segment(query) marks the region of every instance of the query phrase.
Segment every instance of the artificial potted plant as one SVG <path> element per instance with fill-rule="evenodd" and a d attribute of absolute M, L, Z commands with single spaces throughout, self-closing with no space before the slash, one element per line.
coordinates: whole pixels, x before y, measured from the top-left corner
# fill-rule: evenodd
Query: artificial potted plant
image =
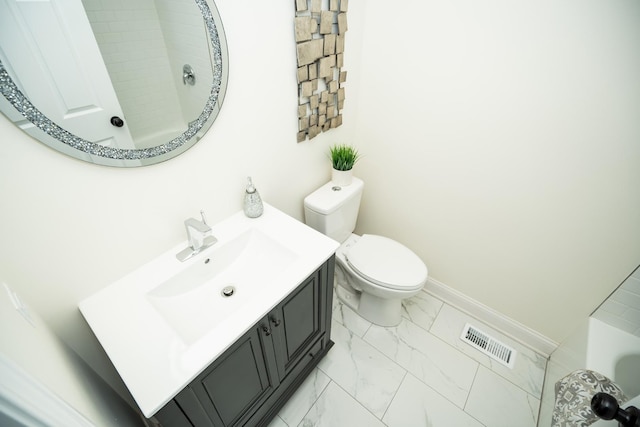
<path fill-rule="evenodd" d="M 340 186 L 347 186 L 351 184 L 352 178 L 352 169 L 355 163 L 359 160 L 360 156 L 358 150 L 351 146 L 346 144 L 338 144 L 330 148 L 330 154 L 333 168 L 332 173 L 332 182 Z"/>

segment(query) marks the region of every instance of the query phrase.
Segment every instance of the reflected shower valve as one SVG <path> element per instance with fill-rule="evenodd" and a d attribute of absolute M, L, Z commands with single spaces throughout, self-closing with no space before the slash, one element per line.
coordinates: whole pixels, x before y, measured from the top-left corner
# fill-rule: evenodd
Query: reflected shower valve
<path fill-rule="evenodd" d="M 194 87 L 196 80 L 195 74 L 193 69 L 190 65 L 186 64 L 183 67 L 183 84 L 186 85 L 188 84 Z"/>

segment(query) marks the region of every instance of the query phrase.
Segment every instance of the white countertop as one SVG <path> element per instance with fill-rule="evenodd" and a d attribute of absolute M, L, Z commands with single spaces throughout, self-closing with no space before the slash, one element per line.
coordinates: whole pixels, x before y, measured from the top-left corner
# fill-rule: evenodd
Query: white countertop
<path fill-rule="evenodd" d="M 212 227 L 212 234 L 219 240 L 216 244 L 185 262 L 178 261 L 174 255 L 186 247 L 186 241 L 79 303 L 80 310 L 125 383 L 145 416 L 151 417 L 187 385 L 254 324 L 280 302 L 333 254 L 338 247 L 338 243 L 265 203 L 264 215 L 255 219 L 246 218 L 242 211 Z M 276 276 L 261 283 L 264 291 L 256 291 L 256 296 L 195 341 L 187 342 L 173 329 L 151 303 L 148 294 L 162 282 L 196 263 L 202 263 L 214 249 L 249 229 L 257 229 L 295 253 L 296 259 Z"/>

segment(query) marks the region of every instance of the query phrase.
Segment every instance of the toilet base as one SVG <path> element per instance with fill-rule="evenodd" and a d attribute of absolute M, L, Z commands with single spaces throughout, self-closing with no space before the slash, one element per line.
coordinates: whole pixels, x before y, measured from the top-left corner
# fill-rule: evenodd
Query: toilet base
<path fill-rule="evenodd" d="M 401 322 L 402 306 L 402 299 L 384 299 L 370 294 L 359 292 L 353 289 L 348 289 L 336 283 L 335 290 L 337 298 L 353 310 L 362 317 L 372 323 L 377 325 L 387 327 L 396 326 Z"/>

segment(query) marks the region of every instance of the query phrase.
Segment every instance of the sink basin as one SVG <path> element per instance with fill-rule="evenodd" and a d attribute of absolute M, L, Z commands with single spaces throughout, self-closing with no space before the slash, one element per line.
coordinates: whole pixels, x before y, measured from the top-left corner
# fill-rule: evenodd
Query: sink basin
<path fill-rule="evenodd" d="M 278 242 L 256 229 L 250 229 L 235 238 L 209 251 L 206 257 L 150 290 L 147 294 L 148 300 L 185 342 L 191 345 L 211 330 L 212 326 L 223 322 L 243 305 L 255 298 L 261 298 L 266 289 L 263 284 L 275 278 L 294 263 L 297 255 Z"/>
<path fill-rule="evenodd" d="M 238 339 L 279 303 L 332 255 L 338 247 L 338 243 L 265 203 L 263 216 L 253 219 L 247 218 L 242 211 L 211 227 L 217 243 L 183 262 L 176 260 L 176 254 L 186 247 L 186 242 L 182 242 L 81 302 L 78 307 L 145 416 L 151 417 Z M 226 287 L 233 290 L 231 297 L 222 295 Z"/>

